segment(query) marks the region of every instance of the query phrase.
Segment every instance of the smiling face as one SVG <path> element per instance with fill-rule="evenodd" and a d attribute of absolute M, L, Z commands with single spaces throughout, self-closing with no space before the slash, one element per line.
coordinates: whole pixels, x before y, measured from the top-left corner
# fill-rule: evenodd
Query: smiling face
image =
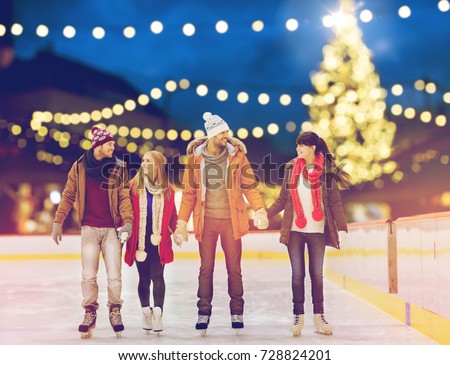
<path fill-rule="evenodd" d="M 306 163 L 310 163 L 314 162 L 316 146 L 309 146 L 302 144 L 298 144 L 296 148 L 297 154 L 299 158 L 305 159 Z"/>
<path fill-rule="evenodd" d="M 95 155 L 96 158 L 100 160 L 104 158 L 112 158 L 113 156 L 115 145 L 115 141 L 110 141 L 106 143 L 105 143 L 100 146 L 96 147 L 94 151 Z"/>
<path fill-rule="evenodd" d="M 147 175 L 150 181 L 154 182 L 157 176 L 156 177 L 157 174 L 154 157 L 149 153 L 145 153 L 142 159 L 142 160 L 141 164 L 144 175 Z"/>
<path fill-rule="evenodd" d="M 212 143 L 217 147 L 223 147 L 227 144 L 229 137 L 228 131 L 224 131 L 211 138 Z"/>

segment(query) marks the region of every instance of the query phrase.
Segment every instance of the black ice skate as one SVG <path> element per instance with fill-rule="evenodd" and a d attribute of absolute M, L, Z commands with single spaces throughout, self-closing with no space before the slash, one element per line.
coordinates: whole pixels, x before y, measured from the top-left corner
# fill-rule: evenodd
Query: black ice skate
<path fill-rule="evenodd" d="M 231 315 L 231 322 L 232 328 L 236 330 L 236 334 L 239 334 L 240 330 L 245 327 L 244 326 L 243 319 L 243 314 L 239 315 L 233 314 L 235 315 Z"/>
<path fill-rule="evenodd" d="M 120 311 L 119 307 L 111 307 L 110 310 L 109 314 L 109 318 L 111 325 L 113 329 L 116 334 L 116 336 L 120 338 L 123 330 L 124 330 L 124 325 L 123 325 Z"/>
<path fill-rule="evenodd" d="M 91 309 L 87 308 L 84 317 L 83 322 L 79 327 L 79 331 L 82 339 L 83 338 L 89 338 L 92 336 L 92 332 L 95 327 L 96 323 L 96 311 Z"/>
<path fill-rule="evenodd" d="M 202 337 L 206 336 L 206 332 L 209 324 L 210 318 L 210 316 L 208 315 L 200 315 L 199 314 L 197 323 L 195 327 L 197 331 L 198 330 L 201 331 L 200 333 Z"/>

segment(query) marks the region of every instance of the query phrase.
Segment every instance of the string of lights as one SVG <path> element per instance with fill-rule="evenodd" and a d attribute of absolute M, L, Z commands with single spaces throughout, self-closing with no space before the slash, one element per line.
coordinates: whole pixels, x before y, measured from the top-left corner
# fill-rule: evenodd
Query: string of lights
<path fill-rule="evenodd" d="M 0 37 L 5 36 L 9 31 L 12 36 L 21 36 L 24 32 L 24 26 L 18 22 L 14 22 L 9 29 L 4 25 L 0 23 Z M 204 24 L 185 23 L 176 25 L 177 31 L 181 31 L 184 36 L 191 37 L 195 35 L 198 28 Z M 154 35 L 158 35 L 171 28 L 159 20 L 155 20 L 149 23 L 148 29 L 149 33 Z M 62 28 L 51 32 L 58 32 L 68 39 L 74 38 L 77 34 L 85 29 L 76 27 L 72 25 L 67 25 Z M 335 14 L 327 14 L 320 19 L 324 27 L 330 28 L 334 27 L 340 21 L 340 17 Z M 96 26 L 89 30 L 93 38 L 100 40 L 105 38 L 108 32 L 115 32 L 115 29 L 109 30 L 101 26 Z M 285 20 L 284 26 L 288 32 L 295 32 L 300 28 L 301 20 L 293 17 Z M 214 23 L 213 29 L 220 34 L 226 34 L 230 29 L 230 24 L 224 20 L 219 20 Z M 368 23 L 372 21 L 376 14 L 368 9 L 364 8 L 359 10 L 359 18 L 361 22 Z M 400 18 L 406 19 L 412 16 L 413 12 L 413 6 L 403 5 L 398 8 L 397 13 Z M 38 37 L 44 38 L 50 35 L 50 26 L 43 24 L 39 24 L 33 31 Z M 131 39 L 135 37 L 137 33 L 137 27 L 130 25 L 121 29 L 124 38 Z M 262 32 L 265 28 L 265 24 L 263 20 L 255 20 L 249 24 L 249 29 L 256 33 Z M 450 9 L 450 4 L 449 0 L 439 0 L 436 4 L 437 9 L 442 12 L 448 12 Z M 212 28 L 212 24 L 207 25 Z M 240 24 L 239 29 L 243 29 Z M 170 26 L 176 26 L 171 24 Z"/>
<path fill-rule="evenodd" d="M 86 130 L 83 136 L 72 134 L 66 131 L 60 131 L 55 128 L 47 129 L 44 125 L 43 129 L 34 132 L 30 129 L 24 130 L 20 125 L 2 120 L 0 124 L 0 129 L 7 128 L 12 136 L 19 137 L 25 132 L 25 135 L 17 139 L 17 146 L 21 149 L 26 148 L 28 144 L 27 140 L 34 138 L 41 147 L 36 153 L 36 159 L 41 162 L 52 164 L 59 166 L 66 162 L 62 155 L 48 152 L 43 149 L 43 144 L 47 135 L 54 141 L 58 143 L 61 148 L 67 148 L 70 144 L 79 145 L 82 149 L 87 150 L 91 148 L 90 135 L 90 129 Z M 138 140 L 135 133 L 136 141 L 129 141 L 131 134 L 130 130 L 127 131 L 127 127 L 121 129 L 113 125 L 106 125 L 100 122 L 99 126 L 106 128 L 113 133 L 117 133 L 119 136 L 117 143 L 120 148 L 126 148 L 127 152 L 132 153 L 136 153 L 141 156 L 146 152 L 152 150 L 156 150 L 168 156 L 175 156 L 180 154 L 176 148 L 166 147 L 162 145 L 154 145 L 158 142 L 164 139 L 162 130 L 156 130 L 151 136 L 149 132 L 144 133 L 147 139 L 158 136 L 157 141 L 153 142 L 149 140 Z M 429 150 L 423 152 L 417 153 L 412 156 L 409 168 L 413 173 L 419 173 L 424 165 L 434 161 L 437 161 L 444 166 L 448 165 L 450 161 L 450 156 L 446 153 L 435 150 Z M 382 166 L 382 174 L 372 181 L 373 186 L 379 190 L 384 187 L 386 176 L 395 183 L 400 183 L 408 173 L 405 171 L 408 167 L 407 165 L 402 168 L 394 161 L 390 161 Z M 200 137 L 205 134 L 202 130 L 194 131 L 194 137 Z M 184 163 L 185 156 L 181 155 L 180 162 Z"/>
<path fill-rule="evenodd" d="M 165 83 L 164 88 L 154 87 L 148 94 L 142 94 L 135 100 L 130 99 L 106 108 L 69 114 L 59 112 L 53 113 L 49 111 L 35 111 L 30 122 L 30 129 L 25 130 L 26 138 L 34 137 L 37 143 L 44 142 L 47 135 L 62 148 L 77 144 L 83 149 L 88 150 L 91 146 L 89 130 L 83 136 L 47 127 L 45 123 L 53 123 L 67 126 L 79 124 L 99 123 L 113 134 L 118 136 L 117 145 L 131 153 L 142 154 L 151 149 L 159 149 L 167 155 L 172 155 L 179 151 L 161 145 L 155 146 L 149 139 L 174 141 L 179 138 L 185 141 L 205 135 L 202 130 L 193 131 L 185 130 L 179 131 L 172 129 L 168 130 L 121 126 L 102 123 L 107 120 L 125 113 L 135 111 L 138 105 L 145 106 L 152 100 L 157 100 L 163 97 L 165 93 L 173 93 L 179 89 L 183 90 L 194 89 L 198 97 L 204 97 L 214 90 L 216 98 L 221 102 L 236 100 L 243 105 L 255 96 L 247 91 L 232 91 L 212 87 L 202 83 L 194 83 L 186 79 L 178 81 L 170 80 Z M 276 94 L 265 92 L 259 92 L 254 100 L 264 106 L 277 99 L 281 105 L 287 107 L 297 100 L 309 108 L 331 105 L 336 101 L 332 92 L 314 95 L 308 93 L 296 97 L 289 93 Z M 434 119 L 437 126 L 444 127 L 448 121 L 444 114 L 434 115 L 429 110 L 421 110 L 396 103 L 390 109 L 393 116 L 403 116 L 407 119 L 419 119 L 424 123 L 429 123 Z M 391 176 L 392 181 L 401 182 L 405 174 L 394 161 L 372 163 L 369 180 L 377 186 L 382 184 L 380 177 L 386 174 Z M 378 120 L 384 119 L 385 106 L 384 101 L 388 94 L 387 90 L 381 87 L 371 87 L 367 95 L 370 103 L 375 105 L 374 118 Z M 271 122 L 266 129 L 258 125 L 251 130 L 242 127 L 236 131 L 238 138 L 245 139 L 251 135 L 255 138 L 262 138 L 266 132 L 275 136 L 280 130 L 280 123 Z M 448 156 L 435 152 L 432 157 L 420 155 L 410 168 L 414 172 L 420 171 L 420 164 L 426 163 L 440 157 L 441 164 L 448 164 Z M 438 92 L 437 83 L 429 81 L 415 80 L 413 89 L 432 95 Z M 39 150 L 36 156 L 38 160 L 59 165 L 64 162 L 62 156 Z M 322 22 L 325 27 L 339 27 L 339 22 L 347 20 L 334 13 L 323 17 Z M 299 124 L 303 130 L 313 130 L 313 124 L 308 121 L 298 122 L 290 121 L 285 125 L 287 132 L 294 132 Z M 409 85 L 396 83 L 389 89 L 393 97 L 401 96 Z M 299 20 L 291 18 L 285 22 L 286 29 L 292 32 L 299 29 Z M 155 34 L 161 33 L 166 28 L 161 22 L 157 21 L 150 24 L 150 31 Z M 370 22 L 373 18 L 372 12 L 364 8 L 359 14 L 359 19 L 363 22 Z M 229 23 L 220 20 L 215 26 L 216 32 L 224 34 L 229 30 Z M 183 35 L 192 36 L 196 33 L 196 25 L 189 23 L 183 26 Z M 65 38 L 72 38 L 78 33 L 74 26 L 66 26 L 63 31 Z M 8 128 L 12 135 L 19 136 L 24 132 L 19 125 L 9 123 Z M 398 15 L 404 19 L 411 16 L 412 10 L 407 6 L 403 6 L 398 9 Z M 24 32 L 23 26 L 15 22 L 10 29 L 12 35 L 19 36 Z M 124 38 L 133 38 L 136 34 L 136 28 L 129 26 L 123 29 Z M 95 27 L 91 33 L 97 39 L 102 39 L 107 32 L 101 27 Z M 449 0 L 440 0 L 437 8 L 443 13 L 450 9 Z M 41 25 L 36 28 L 37 36 L 44 37 L 50 33 L 47 26 Z M 323 68 L 331 70 L 335 69 L 332 63 L 334 57 L 325 57 Z M 256 21 L 252 23 L 253 31 L 258 32 L 264 30 L 264 22 Z M 450 93 L 440 90 L 444 103 L 450 104 Z M 339 145 L 337 151 L 338 155 L 345 156 L 349 149 Z M 396 124 L 387 122 L 387 132 L 394 134 Z M 19 147 L 26 146 L 26 139 L 20 137 L 17 141 Z M 8 30 L 0 24 L 0 36 L 5 35 Z M 348 103 L 352 102 L 350 93 L 347 94 Z M 375 84 L 380 82 L 377 77 Z"/>
<path fill-rule="evenodd" d="M 110 119 L 115 116 L 121 116 L 126 112 L 134 112 L 138 105 L 145 106 L 149 104 L 151 99 L 156 101 L 164 96 L 163 88 L 156 87 L 150 90 L 149 95 L 141 94 L 136 100 L 130 99 L 105 108 L 69 114 L 67 113 L 44 111 L 35 111 L 30 122 L 30 127 L 34 130 L 39 130 L 43 124 L 52 122 L 63 125 L 71 125 L 96 123 Z M 206 96 L 211 88 L 204 84 L 199 84 L 195 87 L 188 79 L 183 79 L 178 82 L 172 80 L 166 81 L 165 88 L 166 93 L 174 93 L 178 88 L 185 91 L 194 86 L 196 93 L 200 98 Z M 305 106 L 310 106 L 313 97 L 308 93 L 295 97 L 283 92 L 279 99 L 280 105 L 285 107 L 291 105 L 292 99 L 297 99 Z M 391 115 L 398 116 L 403 114 L 408 119 L 413 119 L 417 113 L 414 107 L 404 107 L 397 103 L 391 106 Z M 432 95 L 438 92 L 436 82 L 426 82 L 422 80 L 417 80 L 413 83 L 415 90 Z M 420 116 L 421 122 L 428 123 L 435 118 L 437 126 L 446 126 L 447 119 L 445 115 L 434 116 L 428 111 L 422 111 Z M 238 137 L 244 139 L 251 134 L 259 139 L 264 133 L 261 127 L 255 127 L 251 133 L 245 128 L 238 130 Z M 148 128 L 141 130 L 137 127 L 132 129 L 131 136 L 138 139 L 141 135 L 148 139 L 152 137 L 152 131 Z M 216 93 L 217 100 L 224 102 L 234 100 L 229 97 L 232 92 L 220 88 Z M 257 100 L 262 106 L 266 105 L 275 98 L 268 93 L 262 92 L 257 94 Z M 390 88 L 392 96 L 400 97 L 408 86 L 397 83 Z M 245 91 L 234 92 L 237 102 L 244 104 L 248 102 L 251 95 Z M 273 135 L 279 132 L 281 123 L 272 123 L 267 126 L 267 132 Z M 295 132 L 297 123 L 293 121 L 288 121 L 285 126 L 288 132 Z M 191 134 L 187 129 L 179 133 L 180 139 L 187 141 L 191 138 Z M 450 104 L 450 92 L 442 92 L 442 99 L 446 104 Z M 167 134 L 168 140 L 177 140 L 178 134 L 175 130 Z M 324 103 L 334 102 L 334 98 L 328 98 L 326 94 L 323 99 Z M 379 89 L 378 93 L 387 93 L 386 89 Z M 372 96 L 376 98 L 377 94 Z M 162 132 L 156 135 L 160 136 Z"/>
<path fill-rule="evenodd" d="M 204 136 L 204 130 L 199 130 L 191 131 L 187 129 L 179 131 L 172 129 L 167 130 L 161 129 L 152 130 L 151 128 L 128 127 L 127 125 L 118 126 L 114 124 L 108 124 L 100 123 L 99 125 L 107 129 L 114 135 L 119 137 L 119 147 L 127 146 L 128 140 L 149 140 L 153 138 L 158 141 L 166 140 L 170 141 L 174 141 L 179 138 L 186 142 L 192 139 L 192 137 L 197 138 Z M 72 135 L 67 131 L 61 132 L 54 128 L 49 129 L 46 125 L 37 125 L 35 118 L 30 123 L 30 128 L 36 132 L 36 139 L 39 143 L 48 133 L 57 142 L 59 143 L 61 148 L 65 148 L 69 146 L 70 141 L 75 144 L 79 143 L 81 148 L 86 149 L 90 149 L 90 129 L 87 129 L 83 139 L 79 136 L 75 138 L 76 134 Z M 441 114 L 433 117 L 432 112 L 424 111 L 417 112 L 416 109 L 411 107 L 405 108 L 398 104 L 394 104 L 391 108 L 392 115 L 397 116 L 404 115 L 406 119 L 416 119 L 417 115 L 423 123 L 430 123 L 433 118 L 437 126 L 444 127 L 447 122 L 446 116 Z M 259 126 L 252 128 L 254 129 L 240 128 L 236 131 L 237 138 L 244 139 L 251 137 L 258 138 L 263 137 L 266 132 L 270 135 L 275 135 L 279 133 L 280 129 L 280 124 L 272 122 L 265 129 Z M 291 121 L 285 125 L 287 132 L 295 132 L 299 123 Z M 22 129 L 19 125 L 15 125 L 10 131 L 15 135 L 21 134 Z M 310 122 L 304 121 L 301 127 L 304 131 L 311 130 L 312 127 Z M 133 144 L 128 147 L 129 152 L 134 153 L 137 149 Z"/>

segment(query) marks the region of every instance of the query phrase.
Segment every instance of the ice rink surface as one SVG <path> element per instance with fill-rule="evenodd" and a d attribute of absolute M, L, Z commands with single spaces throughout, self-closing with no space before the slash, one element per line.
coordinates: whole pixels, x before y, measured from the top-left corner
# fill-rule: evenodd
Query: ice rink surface
<path fill-rule="evenodd" d="M 283 260 L 246 259 L 242 262 L 244 285 L 245 311 L 244 315 L 245 327 L 238 336 L 230 326 L 229 303 L 225 265 L 223 259 L 217 259 L 214 280 L 213 312 L 207 336 L 202 338 L 194 328 L 197 319 L 196 296 L 199 259 L 180 259 L 165 266 L 166 298 L 164 310 L 164 331 L 158 336 L 154 333 L 146 334 L 141 328 L 141 312 L 137 292 L 138 277 L 136 267 L 123 266 L 123 304 L 122 313 L 125 329 L 120 339 L 116 337 L 109 324 L 106 305 L 106 278 L 104 266 L 101 261 L 98 281 L 100 289 L 98 318 L 92 339 L 80 339 L 77 329 L 82 320 L 84 311 L 81 305 L 81 264 L 79 260 L 46 260 L 2 261 L 0 267 L 0 279 L 2 316 L 0 316 L 0 344 L 8 345 L 174 345 L 432 345 L 437 343 L 330 282 L 325 281 L 325 304 L 326 318 L 334 327 L 333 336 L 326 336 L 314 332 L 308 275 L 307 282 L 305 326 L 301 336 L 293 337 L 289 329 L 292 315 L 289 261 Z"/>

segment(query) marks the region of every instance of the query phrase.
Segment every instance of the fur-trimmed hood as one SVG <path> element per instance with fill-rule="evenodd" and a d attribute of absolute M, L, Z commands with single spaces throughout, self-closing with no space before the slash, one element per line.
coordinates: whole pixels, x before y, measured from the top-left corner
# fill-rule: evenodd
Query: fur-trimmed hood
<path fill-rule="evenodd" d="M 245 154 L 247 154 L 247 149 L 244 143 L 240 140 L 236 138 L 232 137 L 230 137 L 227 146 L 229 153 L 233 155 L 238 151 L 235 150 L 239 150 Z M 191 154 L 199 155 L 200 153 L 200 146 L 207 142 L 208 138 L 209 137 L 205 136 L 196 139 L 190 142 L 186 148 L 186 152 L 188 155 Z"/>

